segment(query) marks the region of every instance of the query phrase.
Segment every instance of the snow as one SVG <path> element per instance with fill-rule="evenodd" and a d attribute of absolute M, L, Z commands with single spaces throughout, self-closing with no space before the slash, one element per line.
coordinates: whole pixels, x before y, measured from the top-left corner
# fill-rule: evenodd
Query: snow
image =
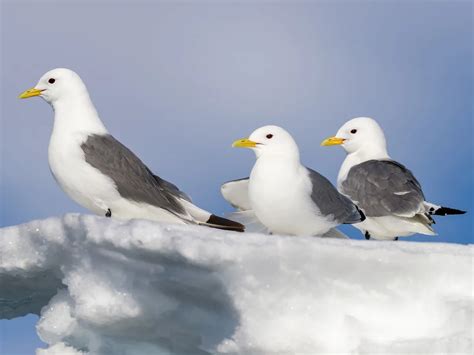
<path fill-rule="evenodd" d="M 70 214 L 60 218 L 53 218 L 0 229 L 0 319 L 10 319 L 30 313 L 40 314 L 36 331 L 49 348 L 37 350 L 37 354 L 203 354 L 210 353 L 233 354 L 311 354 L 332 352 L 347 353 L 445 353 L 472 354 L 473 281 L 472 276 L 473 246 L 432 243 L 359 241 L 226 232 L 196 226 L 164 225 L 144 220 L 120 221 L 92 216 Z"/>

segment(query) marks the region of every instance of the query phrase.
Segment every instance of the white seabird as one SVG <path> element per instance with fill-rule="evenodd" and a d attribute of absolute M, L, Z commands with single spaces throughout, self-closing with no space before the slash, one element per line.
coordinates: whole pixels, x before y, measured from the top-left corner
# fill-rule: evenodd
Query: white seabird
<path fill-rule="evenodd" d="M 298 147 L 291 135 L 281 127 L 273 126 L 265 126 L 254 131 L 248 139 L 241 139 L 234 142 L 233 147 L 239 147 L 250 148 L 255 152 L 257 159 L 249 178 L 227 183 L 222 188 L 223 194 L 236 206 L 248 211 L 255 215 L 260 223 L 273 233 L 295 235 L 324 235 L 340 224 L 348 224 L 357 223 L 365 219 L 362 212 L 347 198 L 339 193 L 333 185 L 324 177 L 315 171 L 301 165 Z"/>
<path fill-rule="evenodd" d="M 196 224 L 225 229 L 243 231 L 243 226 L 238 223 L 216 216 L 194 205 L 188 196 L 172 184 L 153 174 L 149 168 L 130 150 L 110 135 L 100 118 L 89 96 L 86 86 L 76 73 L 68 69 L 58 68 L 43 75 L 35 87 L 22 93 L 19 98 L 41 97 L 54 108 L 54 125 L 50 140 L 48 154 L 50 168 L 55 179 L 66 194 L 79 204 L 99 215 L 123 219 L 140 218 L 163 222 L 187 224 Z"/>
<path fill-rule="evenodd" d="M 347 153 L 338 175 L 338 190 L 343 194 L 348 197 L 362 209 L 367 217 L 365 221 L 354 225 L 368 238 L 395 240 L 399 237 L 409 236 L 418 233 L 429 235 L 436 235 L 431 225 L 435 222 L 430 215 L 440 215 L 463 214 L 465 211 L 439 206 L 426 201 L 420 184 L 411 172 L 404 166 L 390 157 L 387 151 L 385 136 L 382 129 L 375 120 L 365 117 L 359 117 L 346 122 L 338 131 L 336 135 L 325 140 L 320 144 L 324 146 L 341 145 Z"/>

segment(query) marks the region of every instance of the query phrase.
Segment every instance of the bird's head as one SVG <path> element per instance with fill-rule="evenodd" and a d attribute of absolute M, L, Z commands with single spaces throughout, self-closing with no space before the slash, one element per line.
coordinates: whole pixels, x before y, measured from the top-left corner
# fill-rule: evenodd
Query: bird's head
<path fill-rule="evenodd" d="M 47 72 L 41 77 L 36 86 L 23 92 L 19 97 L 23 99 L 39 96 L 49 103 L 52 104 L 60 100 L 67 100 L 73 98 L 78 98 L 85 95 L 88 96 L 87 89 L 78 74 L 71 70 L 63 68 L 58 68 Z"/>
<path fill-rule="evenodd" d="M 380 126 L 374 119 L 366 117 L 359 117 L 350 120 L 343 125 L 338 131 L 335 136 L 326 139 L 320 144 L 324 146 L 341 145 L 348 154 L 358 152 L 362 152 L 366 150 L 379 150 L 385 152 L 386 150 L 386 143 L 384 134 Z"/>
<path fill-rule="evenodd" d="M 292 136 L 287 131 L 280 127 L 272 125 L 268 125 L 257 129 L 247 138 L 236 140 L 232 146 L 235 147 L 249 148 L 253 150 L 257 157 L 268 155 L 294 157 L 299 158 L 299 153 L 297 145 Z"/>

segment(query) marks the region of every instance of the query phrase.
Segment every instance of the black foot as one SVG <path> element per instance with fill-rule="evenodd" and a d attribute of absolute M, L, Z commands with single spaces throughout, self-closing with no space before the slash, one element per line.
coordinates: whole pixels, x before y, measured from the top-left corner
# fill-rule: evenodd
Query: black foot
<path fill-rule="evenodd" d="M 365 234 L 365 238 L 366 240 L 370 240 L 371 238 L 371 237 L 368 231 L 366 231 Z"/>
<path fill-rule="evenodd" d="M 110 209 L 108 209 L 105 215 L 105 217 L 111 217 L 112 215 L 112 213 Z"/>
<path fill-rule="evenodd" d="M 399 240 L 399 237 L 396 237 L 392 240 L 397 241 Z"/>

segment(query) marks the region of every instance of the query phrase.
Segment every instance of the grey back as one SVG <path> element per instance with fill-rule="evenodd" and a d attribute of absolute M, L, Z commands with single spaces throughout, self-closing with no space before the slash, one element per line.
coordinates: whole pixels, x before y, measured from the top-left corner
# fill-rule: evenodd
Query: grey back
<path fill-rule="evenodd" d="M 346 178 L 341 185 L 341 192 L 357 204 L 364 212 L 367 216 L 376 217 L 394 215 L 406 217 L 411 217 L 419 213 L 422 208 L 424 200 L 424 196 L 420 184 L 410 171 L 404 165 L 392 160 L 369 160 L 351 168 Z"/>
<path fill-rule="evenodd" d="M 190 199 L 173 184 L 166 181 L 153 174 L 147 166 L 132 152 L 111 135 L 98 135 L 94 134 L 89 136 L 87 140 L 80 146 L 84 152 L 86 161 L 101 172 L 111 178 L 115 183 L 119 193 L 123 197 L 138 202 L 145 203 L 162 208 L 174 214 L 186 214 L 184 208 L 177 199 L 182 198 L 189 200 Z"/>
<path fill-rule="evenodd" d="M 332 215 L 335 221 L 342 224 L 349 224 L 361 222 L 366 218 L 364 216 L 351 200 L 339 193 L 329 180 L 317 172 L 307 167 L 312 184 L 312 193 L 311 195 L 312 199 L 316 204 L 323 215 Z"/>

